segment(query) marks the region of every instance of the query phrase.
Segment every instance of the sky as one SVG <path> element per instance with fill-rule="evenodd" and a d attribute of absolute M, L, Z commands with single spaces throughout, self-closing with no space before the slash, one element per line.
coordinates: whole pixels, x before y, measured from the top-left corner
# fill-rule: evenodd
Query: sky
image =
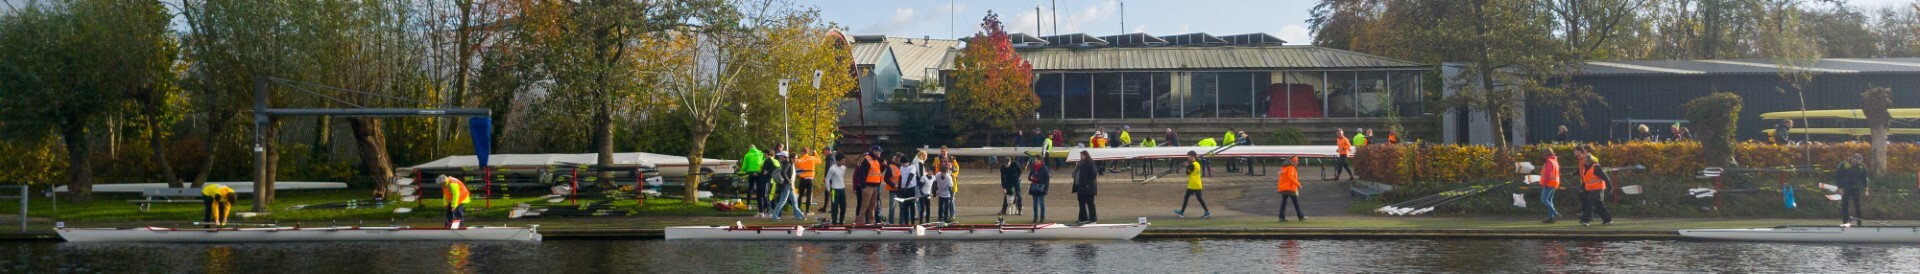
<path fill-rule="evenodd" d="M 977 31 L 980 20 L 988 10 L 996 12 L 1010 33 L 1035 33 L 1036 24 L 1043 24 L 1040 31 L 1048 36 L 1054 34 L 1053 13 L 1058 11 L 1058 34 L 1084 33 L 1096 36 L 1141 32 L 1157 35 L 1169 35 L 1196 32 L 1224 35 L 1261 32 L 1270 34 L 1294 44 L 1311 44 L 1311 35 L 1306 22 L 1315 0 L 1136 0 L 1130 1 L 1108 0 L 975 0 L 971 1 L 945 0 L 800 0 L 799 4 L 820 8 L 825 18 L 858 35 L 883 34 L 890 36 L 948 38 L 969 36 Z M 1906 3 L 1914 0 L 1845 0 L 1852 6 L 1871 9 L 1896 3 Z M 1035 7 L 1040 7 L 1043 16 L 1036 16 Z M 1121 23 L 1124 2 L 1125 26 Z"/>

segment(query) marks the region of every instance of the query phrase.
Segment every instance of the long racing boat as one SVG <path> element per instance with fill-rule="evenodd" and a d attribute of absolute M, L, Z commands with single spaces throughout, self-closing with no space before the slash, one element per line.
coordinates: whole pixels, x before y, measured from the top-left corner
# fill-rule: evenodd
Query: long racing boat
<path fill-rule="evenodd" d="M 437 228 L 382 227 L 333 226 L 325 227 L 270 227 L 248 228 L 170 228 L 149 226 L 136 228 L 56 228 L 57 233 L 65 240 L 71 242 L 177 242 L 200 243 L 275 242 L 364 241 L 519 241 L 536 242 L 542 239 L 536 227 L 487 227 L 479 226 L 454 229 Z"/>
<path fill-rule="evenodd" d="M 1769 228 L 1723 229 L 1698 229 L 1680 230 L 1679 234 L 1685 237 L 1722 240 L 1797 242 L 1836 242 L 1859 243 L 1920 243 L 1920 226 L 1861 226 L 1851 227 L 1829 226 L 1782 226 Z"/>
<path fill-rule="evenodd" d="M 801 226 L 682 226 L 665 228 L 665 238 L 669 240 L 789 240 L 812 241 L 906 240 L 1043 240 L 1066 239 L 1093 240 L 1121 240 L 1130 239 L 1138 235 L 1148 227 L 1148 223 L 1128 224 L 1096 224 L 1074 225 L 1045 223 L 1041 224 L 935 225 L 833 225 Z"/>

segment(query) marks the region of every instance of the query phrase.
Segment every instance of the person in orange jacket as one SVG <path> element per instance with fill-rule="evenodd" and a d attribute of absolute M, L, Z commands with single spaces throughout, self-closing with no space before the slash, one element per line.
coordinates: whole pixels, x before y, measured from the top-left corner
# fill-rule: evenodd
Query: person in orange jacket
<path fill-rule="evenodd" d="M 1611 179 L 1599 163 L 1599 159 L 1593 155 L 1591 145 L 1580 145 L 1576 150 L 1576 156 L 1584 159 L 1578 168 L 1584 191 L 1581 196 L 1582 206 L 1581 225 L 1586 226 L 1595 214 L 1603 221 L 1602 225 L 1611 225 L 1612 217 L 1601 202 L 1601 194 L 1610 188 Z"/>
<path fill-rule="evenodd" d="M 1349 164 L 1349 156 L 1352 150 L 1352 144 L 1344 133 L 1344 129 L 1336 129 L 1336 133 L 1337 157 L 1335 163 L 1335 172 L 1333 180 L 1337 181 L 1341 179 L 1340 175 L 1342 171 L 1351 177 L 1358 177 L 1353 172 Z"/>
<path fill-rule="evenodd" d="M 1276 186 L 1281 198 L 1278 216 L 1280 222 L 1286 222 L 1285 213 L 1289 202 L 1291 202 L 1300 221 L 1304 221 L 1306 218 L 1299 203 L 1299 189 L 1301 185 L 1298 176 L 1298 172 L 1296 167 L 1299 161 L 1298 157 L 1293 157 L 1284 163 L 1279 173 L 1278 181 Z"/>
<path fill-rule="evenodd" d="M 1559 216 L 1554 202 L 1555 192 L 1561 185 L 1560 174 L 1560 165 L 1558 161 L 1556 153 L 1550 149 L 1546 149 L 1543 164 L 1540 171 L 1541 183 L 1541 192 L 1540 196 L 1541 202 L 1548 211 L 1548 217 L 1541 223 L 1554 223 Z"/>

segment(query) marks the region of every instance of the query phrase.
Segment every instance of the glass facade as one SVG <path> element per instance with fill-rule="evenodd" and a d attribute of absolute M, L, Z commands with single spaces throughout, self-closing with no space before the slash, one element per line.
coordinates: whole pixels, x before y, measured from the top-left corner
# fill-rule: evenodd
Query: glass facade
<path fill-rule="evenodd" d="M 1397 71 L 1236 71 L 1037 73 L 1034 90 L 1042 102 L 1035 116 L 1041 119 L 1169 119 L 1192 118 L 1345 118 L 1358 117 L 1419 116 L 1424 114 L 1420 93 L 1422 70 L 1401 70 Z"/>

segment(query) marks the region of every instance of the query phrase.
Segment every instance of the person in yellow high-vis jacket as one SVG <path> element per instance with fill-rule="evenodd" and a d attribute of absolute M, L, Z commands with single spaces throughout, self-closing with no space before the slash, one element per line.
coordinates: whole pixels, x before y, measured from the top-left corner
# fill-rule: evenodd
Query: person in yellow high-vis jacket
<path fill-rule="evenodd" d="M 232 210 L 232 206 L 236 199 L 236 195 L 233 189 L 227 186 L 219 184 L 206 184 L 202 190 L 202 196 L 205 206 L 203 224 L 209 226 L 224 226 Z"/>
<path fill-rule="evenodd" d="M 442 183 L 443 197 L 447 210 L 447 228 L 452 229 L 458 229 L 464 217 L 464 205 L 471 201 L 470 191 L 461 180 L 445 175 L 441 175 L 438 180 Z"/>

